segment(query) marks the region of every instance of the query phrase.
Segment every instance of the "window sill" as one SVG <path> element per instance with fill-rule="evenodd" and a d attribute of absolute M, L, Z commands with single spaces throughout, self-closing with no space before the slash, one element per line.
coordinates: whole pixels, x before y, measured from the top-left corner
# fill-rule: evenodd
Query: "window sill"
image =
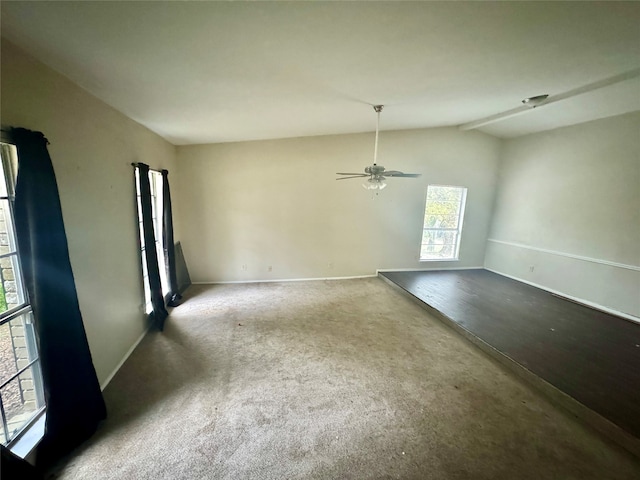
<path fill-rule="evenodd" d="M 421 259 L 418 261 L 423 262 L 456 262 L 460 261 L 459 258 L 455 258 L 453 259 Z"/>
<path fill-rule="evenodd" d="M 46 413 L 42 413 L 38 419 L 28 428 L 24 431 L 16 441 L 11 444 L 9 448 L 11 452 L 33 464 L 34 459 L 29 457 L 35 452 L 35 449 L 43 437 L 44 436 Z"/>

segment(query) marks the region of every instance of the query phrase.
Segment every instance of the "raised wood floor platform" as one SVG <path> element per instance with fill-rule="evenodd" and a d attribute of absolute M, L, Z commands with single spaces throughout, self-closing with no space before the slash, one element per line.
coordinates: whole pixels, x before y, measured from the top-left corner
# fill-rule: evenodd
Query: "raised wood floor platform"
<path fill-rule="evenodd" d="M 540 387 L 550 396 L 640 457 L 640 324 L 571 302 L 545 291 L 485 270 L 380 272 L 381 277 L 398 286 L 486 351 L 528 380 Z"/>

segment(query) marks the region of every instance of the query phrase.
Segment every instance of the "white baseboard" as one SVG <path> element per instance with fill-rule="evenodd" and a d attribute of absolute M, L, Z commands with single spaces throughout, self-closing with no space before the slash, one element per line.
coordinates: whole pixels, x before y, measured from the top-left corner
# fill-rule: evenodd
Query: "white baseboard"
<path fill-rule="evenodd" d="M 101 390 L 104 391 L 104 390 L 115 375 L 140 343 L 148 333 L 152 327 L 152 323 L 150 322 L 146 329 L 134 343 L 131 347 L 125 354 L 121 361 L 117 364 L 115 368 L 111 373 L 100 386 Z"/>
<path fill-rule="evenodd" d="M 471 267 L 442 267 L 420 268 L 410 268 L 376 269 L 376 274 L 352 276 L 322 277 L 296 278 L 274 279 L 243 280 L 229 281 L 206 281 L 192 282 L 191 285 L 211 285 L 234 284 L 272 283 L 285 282 L 317 281 L 334 280 L 343 280 L 369 278 L 377 277 L 379 272 L 408 271 L 455 270 L 464 270 L 483 269 L 483 266 L 475 266 Z"/>
<path fill-rule="evenodd" d="M 544 290 L 548 292 L 568 299 L 603 312 L 618 316 L 630 321 L 637 323 L 640 323 L 640 318 L 634 316 L 614 309 L 609 308 L 599 304 L 577 297 L 572 296 L 557 290 L 520 278 L 485 267 L 485 269 L 497 274 L 535 287 Z"/>
<path fill-rule="evenodd" d="M 211 285 L 234 284 L 242 284 L 265 283 L 276 283 L 291 282 L 312 281 L 339 280 L 369 278 L 373 278 L 377 276 L 377 274 L 375 275 L 347 276 L 341 277 L 320 277 L 304 278 L 282 279 L 245 280 L 231 281 L 216 281 L 196 282 L 192 282 L 193 285 Z"/>
<path fill-rule="evenodd" d="M 484 266 L 474 266 L 472 267 L 440 267 L 418 268 L 406 268 L 384 269 L 377 269 L 375 273 L 394 272 L 401 272 L 424 271 L 429 271 L 452 270 L 473 270 L 484 269 Z"/>

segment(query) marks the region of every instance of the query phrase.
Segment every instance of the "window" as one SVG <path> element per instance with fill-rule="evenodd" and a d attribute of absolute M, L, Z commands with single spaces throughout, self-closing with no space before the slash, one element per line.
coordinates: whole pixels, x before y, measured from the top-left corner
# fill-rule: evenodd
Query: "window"
<path fill-rule="evenodd" d="M 467 189 L 463 187 L 453 186 L 428 185 L 421 247 L 420 260 L 430 261 L 447 260 L 458 260 Z"/>
<path fill-rule="evenodd" d="M 17 171 L 17 151 L 14 145 L 0 142 L 2 165 L 0 172 L 0 418 L 0 443 L 7 445 L 16 440 L 26 428 L 33 424 L 44 410 L 45 405 L 41 372 L 31 306 L 24 286 L 14 227 L 13 205 L 15 180 Z"/>
<path fill-rule="evenodd" d="M 170 291 L 166 270 L 164 251 L 162 240 L 163 222 L 162 214 L 163 210 L 162 185 L 162 174 L 159 172 L 149 170 L 149 177 L 150 187 L 151 193 L 152 215 L 157 256 L 163 295 L 166 296 Z M 145 308 L 145 313 L 150 313 L 154 310 L 151 301 L 151 297 L 148 272 L 145 254 L 145 245 L 142 214 L 142 208 L 140 194 L 139 170 L 137 167 L 135 171 L 139 234 L 141 250 Z"/>

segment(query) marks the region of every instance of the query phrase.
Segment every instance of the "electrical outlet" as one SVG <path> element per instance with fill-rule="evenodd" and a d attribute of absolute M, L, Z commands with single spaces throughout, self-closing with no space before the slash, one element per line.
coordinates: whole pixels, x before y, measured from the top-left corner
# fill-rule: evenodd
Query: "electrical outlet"
<path fill-rule="evenodd" d="M 532 265 L 530 266 L 529 267 L 529 271 L 532 272 L 534 271 L 534 266 Z"/>
<path fill-rule="evenodd" d="M 328 268 L 331 269 L 333 268 L 333 264 L 332 262 L 328 262 L 327 265 Z"/>
<path fill-rule="evenodd" d="M 242 270 L 245 271 L 247 270 L 247 264 L 243 264 L 242 266 Z"/>
<path fill-rule="evenodd" d="M 268 272 L 272 272 L 272 266 L 268 266 Z"/>

